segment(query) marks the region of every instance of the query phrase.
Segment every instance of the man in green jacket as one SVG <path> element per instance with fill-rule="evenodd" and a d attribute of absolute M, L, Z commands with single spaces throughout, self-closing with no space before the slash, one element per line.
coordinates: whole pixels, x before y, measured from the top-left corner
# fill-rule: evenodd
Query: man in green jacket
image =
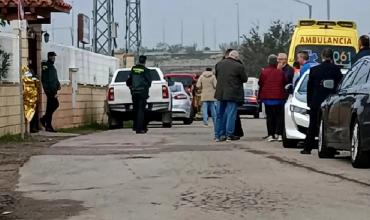
<path fill-rule="evenodd" d="M 145 67 L 147 56 L 139 56 L 139 63 L 131 69 L 131 72 L 129 78 L 126 83 L 129 88 L 130 88 L 132 96 L 134 116 L 134 123 L 133 130 L 138 134 L 145 134 L 147 131 L 147 120 L 145 116 L 147 101 L 149 97 L 149 90 L 151 86 L 152 80 L 151 73 L 149 69 Z"/>
<path fill-rule="evenodd" d="M 47 105 L 45 114 L 40 120 L 43 127 L 45 127 L 45 130 L 51 132 L 56 132 L 53 127 L 52 124 L 52 120 L 53 114 L 57 109 L 59 107 L 59 103 L 57 95 L 58 90 L 62 89 L 60 83 L 58 79 L 57 71 L 54 65 L 56 56 L 56 52 L 49 52 L 48 55 L 48 59 L 46 62 L 42 62 L 42 72 L 41 79 L 44 91 L 47 97 Z"/>

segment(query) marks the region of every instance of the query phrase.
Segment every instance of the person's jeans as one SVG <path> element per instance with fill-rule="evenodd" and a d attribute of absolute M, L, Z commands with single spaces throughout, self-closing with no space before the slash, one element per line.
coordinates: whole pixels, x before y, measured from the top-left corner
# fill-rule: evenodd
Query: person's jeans
<path fill-rule="evenodd" d="M 219 139 L 226 136 L 226 137 L 230 137 L 234 136 L 236 118 L 237 114 L 237 106 L 238 108 L 237 102 L 227 101 L 218 101 L 217 104 L 217 110 L 216 129 L 215 136 L 218 140 Z"/>
<path fill-rule="evenodd" d="M 203 124 L 208 125 L 208 121 L 209 117 L 208 113 L 210 112 L 213 120 L 214 126 L 216 123 L 216 106 L 214 101 L 204 101 L 202 104 Z"/>

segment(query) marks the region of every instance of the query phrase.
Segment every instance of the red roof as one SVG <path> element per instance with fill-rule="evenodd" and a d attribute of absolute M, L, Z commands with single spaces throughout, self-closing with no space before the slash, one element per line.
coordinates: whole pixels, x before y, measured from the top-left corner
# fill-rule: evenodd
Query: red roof
<path fill-rule="evenodd" d="M 72 8 L 72 6 L 71 5 L 66 3 L 62 0 L 23 0 L 24 3 L 24 7 L 39 7 L 54 8 L 61 11 L 62 12 L 69 12 Z M 19 0 L 0 0 L 0 7 L 17 7 Z"/>
<path fill-rule="evenodd" d="M 23 0 L 23 4 L 25 15 L 25 20 L 39 20 L 39 16 L 43 17 L 46 19 L 50 18 L 50 13 L 55 12 L 60 12 L 69 13 L 72 8 L 70 4 L 64 2 L 64 0 Z M 0 0 L 0 18 L 7 20 L 18 20 L 18 2 L 21 0 Z"/>

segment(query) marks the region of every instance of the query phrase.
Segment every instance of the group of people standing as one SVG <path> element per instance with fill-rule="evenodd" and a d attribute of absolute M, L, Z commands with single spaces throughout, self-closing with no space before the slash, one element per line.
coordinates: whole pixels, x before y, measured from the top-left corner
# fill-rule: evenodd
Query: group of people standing
<path fill-rule="evenodd" d="M 239 140 L 244 134 L 241 124 L 240 117 L 238 114 L 238 106 L 244 102 L 244 93 L 243 84 L 249 80 L 244 66 L 240 59 L 239 52 L 228 48 L 223 59 L 215 66 L 215 74 L 213 74 L 212 69 L 208 68 L 200 77 L 197 83 L 197 88 L 201 90 L 201 95 L 203 118 L 203 122 L 205 126 L 208 126 L 208 113 L 211 113 L 214 124 L 215 141 L 218 142 Z"/>

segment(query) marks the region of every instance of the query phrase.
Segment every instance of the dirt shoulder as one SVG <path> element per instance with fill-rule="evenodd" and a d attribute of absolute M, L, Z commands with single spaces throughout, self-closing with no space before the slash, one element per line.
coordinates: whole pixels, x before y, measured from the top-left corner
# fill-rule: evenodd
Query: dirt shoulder
<path fill-rule="evenodd" d="M 0 138 L 0 220 L 13 220 L 17 219 L 38 220 L 65 219 L 76 214 L 85 209 L 80 202 L 76 201 L 63 200 L 49 201 L 40 201 L 25 197 L 19 192 L 15 191 L 19 176 L 19 168 L 23 166 L 29 159 L 32 156 L 41 154 L 41 152 L 59 141 L 72 137 L 67 135 L 58 137 L 40 134 L 42 135 L 35 135 L 24 141 L 20 141 L 18 137 L 14 137 Z M 82 128 L 63 131 L 73 131 L 78 134 L 86 134 L 104 130 L 103 128 Z"/>

